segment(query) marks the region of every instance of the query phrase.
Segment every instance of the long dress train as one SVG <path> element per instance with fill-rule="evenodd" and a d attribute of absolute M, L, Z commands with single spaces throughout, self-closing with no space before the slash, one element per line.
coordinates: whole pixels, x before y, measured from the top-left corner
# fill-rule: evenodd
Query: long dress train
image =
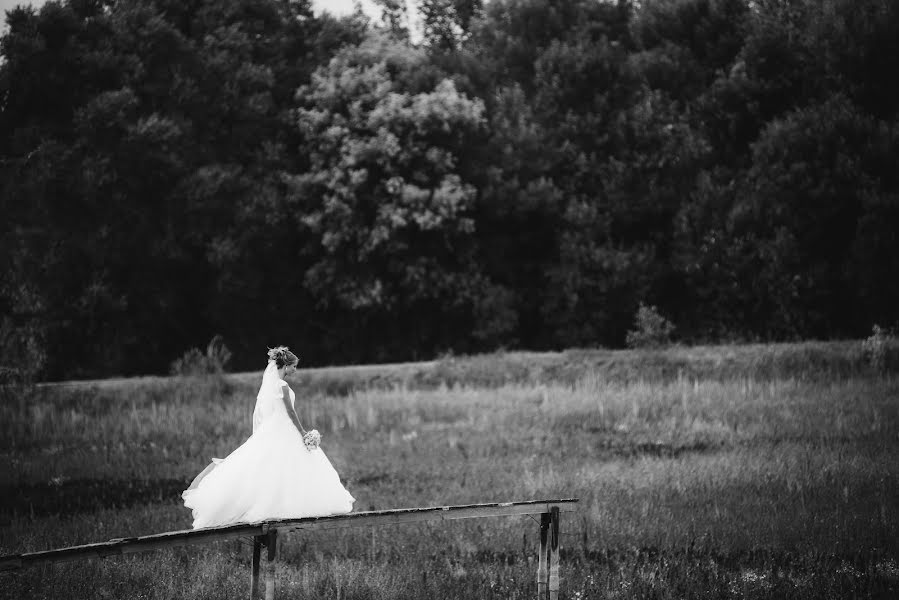
<path fill-rule="evenodd" d="M 307 451 L 301 436 L 288 415 L 282 399 L 282 386 L 287 386 L 291 402 L 295 404 L 295 394 L 278 375 L 273 363 L 269 363 L 254 411 L 253 433 L 247 440 L 224 459 L 215 459 L 194 480 L 182 494 L 185 506 L 192 510 L 194 528 L 281 518 L 296 518 L 350 513 L 355 498 L 343 487 L 336 471 L 321 448 Z"/>

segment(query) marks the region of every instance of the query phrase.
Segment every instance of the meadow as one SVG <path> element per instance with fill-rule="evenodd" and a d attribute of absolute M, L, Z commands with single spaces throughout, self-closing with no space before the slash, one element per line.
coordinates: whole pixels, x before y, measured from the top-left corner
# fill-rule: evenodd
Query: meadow
<path fill-rule="evenodd" d="M 362 510 L 579 496 L 579 510 L 561 519 L 562 598 L 893 598 L 899 595 L 899 379 L 894 364 L 875 371 L 865 361 L 856 342 L 846 342 L 680 348 L 658 351 L 577 350 L 550 354 L 507 353 L 473 357 L 445 357 L 432 363 L 305 370 L 294 381 L 301 421 L 323 432 L 323 447 Z M 27 395 L 6 399 L 0 409 L 0 555 L 190 527 L 190 517 L 178 494 L 213 456 L 223 457 L 247 438 L 260 372 L 203 378 L 142 378 L 38 386 Z M 537 525 L 529 516 L 287 534 L 279 547 L 278 596 L 353 599 L 420 598 L 535 598 Z M 239 598 L 249 592 L 249 539 L 152 553 L 46 566 L 0 576 L 0 598 Z"/>

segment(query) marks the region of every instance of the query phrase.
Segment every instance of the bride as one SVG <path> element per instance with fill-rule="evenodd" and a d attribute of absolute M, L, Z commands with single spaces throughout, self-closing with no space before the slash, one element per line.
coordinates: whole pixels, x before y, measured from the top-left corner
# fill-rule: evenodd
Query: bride
<path fill-rule="evenodd" d="M 294 408 L 295 394 L 284 379 L 285 375 L 295 371 L 298 358 L 286 347 L 280 346 L 269 351 L 269 361 L 264 373 L 253 415 L 253 433 L 244 443 L 224 459 L 215 459 L 194 480 L 182 494 L 185 506 L 193 511 L 193 529 L 241 522 L 252 522 L 270 519 L 296 518 L 350 513 L 354 499 L 341 483 L 337 473 L 317 443 L 319 438 L 316 430 L 308 433 L 303 429 Z"/>

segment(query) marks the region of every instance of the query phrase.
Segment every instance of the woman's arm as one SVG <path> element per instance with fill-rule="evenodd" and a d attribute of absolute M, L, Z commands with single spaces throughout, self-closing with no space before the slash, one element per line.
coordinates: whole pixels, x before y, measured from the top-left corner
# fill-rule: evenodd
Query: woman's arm
<path fill-rule="evenodd" d="M 304 430 L 294 409 L 290 400 L 288 385 L 284 385 L 282 388 L 282 398 L 288 415 L 302 436 L 306 434 L 306 430 Z"/>

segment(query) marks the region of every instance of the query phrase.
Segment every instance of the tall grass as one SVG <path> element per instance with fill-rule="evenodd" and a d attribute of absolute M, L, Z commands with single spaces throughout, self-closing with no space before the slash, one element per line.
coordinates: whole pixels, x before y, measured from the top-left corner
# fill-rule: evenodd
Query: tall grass
<path fill-rule="evenodd" d="M 340 389 L 333 395 L 319 385 L 297 386 L 300 419 L 324 433 L 323 447 L 357 499 L 356 510 L 572 496 L 581 498 L 578 512 L 562 517 L 563 598 L 787 597 L 791 598 L 890 597 L 899 590 L 899 381 L 867 372 L 814 378 L 801 375 L 696 377 L 681 372 L 661 377 L 611 377 L 597 369 L 569 383 L 564 377 L 469 384 L 446 379 L 434 385 L 399 384 Z M 196 380 L 161 380 L 129 390 L 127 385 L 44 389 L 30 401 L 0 406 L 0 483 L 6 493 L 0 505 L 0 552 L 8 553 L 188 527 L 189 512 L 179 505 L 177 493 L 213 456 L 224 456 L 249 436 L 255 384 L 235 378 L 224 385 Z M 290 534 L 282 546 L 278 594 L 343 598 L 533 598 L 537 525 L 527 517 L 461 522 Z M 0 577 L 0 594 L 15 597 L 75 597 L 220 598 L 246 594 L 249 550 L 245 543 L 236 542 L 129 557 L 53 566 Z"/>

